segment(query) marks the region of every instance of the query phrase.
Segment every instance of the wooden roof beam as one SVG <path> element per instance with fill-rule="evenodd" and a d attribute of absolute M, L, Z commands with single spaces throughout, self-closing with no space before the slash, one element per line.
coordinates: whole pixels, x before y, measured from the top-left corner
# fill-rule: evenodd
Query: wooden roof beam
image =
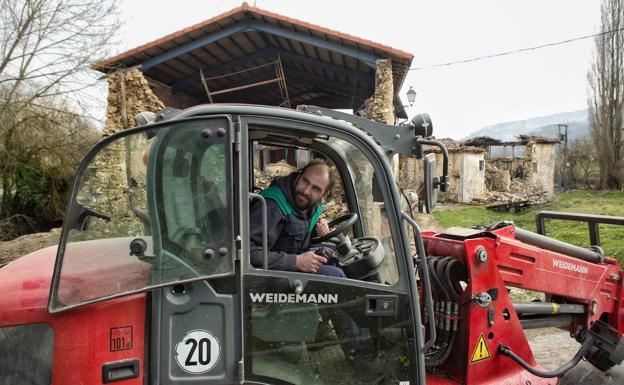
<path fill-rule="evenodd" d="M 205 45 L 213 43 L 233 34 L 252 30 L 260 32 L 264 32 L 306 44 L 327 49 L 355 59 L 374 69 L 375 63 L 378 57 L 372 53 L 364 52 L 352 47 L 344 46 L 340 44 L 315 37 L 288 30 L 275 26 L 256 21 L 246 21 L 226 28 L 183 45 L 171 50 L 165 52 L 146 61 L 141 64 L 141 70 L 144 72 L 159 64 L 188 52 L 192 51 Z"/>

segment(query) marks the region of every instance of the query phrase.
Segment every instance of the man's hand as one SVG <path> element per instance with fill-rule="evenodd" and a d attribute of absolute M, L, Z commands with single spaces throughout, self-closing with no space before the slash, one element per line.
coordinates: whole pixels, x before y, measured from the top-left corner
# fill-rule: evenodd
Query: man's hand
<path fill-rule="evenodd" d="M 320 255 L 315 254 L 313 251 L 307 251 L 307 252 L 300 254 L 296 256 L 296 266 L 297 270 L 304 272 L 311 273 L 316 273 L 321 266 L 327 262 L 326 258 Z"/>
<path fill-rule="evenodd" d="M 315 228 L 316 232 L 319 237 L 326 235 L 330 230 L 328 225 L 328 221 L 324 218 L 320 218 L 317 222 L 315 226 Z"/>

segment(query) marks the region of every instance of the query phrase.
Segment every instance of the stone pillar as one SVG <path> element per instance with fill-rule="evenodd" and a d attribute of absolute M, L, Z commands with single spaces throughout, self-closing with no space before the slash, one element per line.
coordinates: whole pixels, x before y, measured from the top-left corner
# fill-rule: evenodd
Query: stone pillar
<path fill-rule="evenodd" d="M 375 90 L 374 95 L 366 100 L 363 112 L 363 117 L 370 120 L 385 124 L 394 124 L 394 111 L 393 102 L 394 92 L 392 70 L 392 63 L 391 59 L 378 59 L 376 63 Z M 371 181 L 371 183 L 360 184 L 360 188 L 367 189 L 359 196 L 368 196 L 372 197 L 372 180 L 373 170 L 367 168 L 362 176 L 371 179 L 362 179 Z M 371 218 L 380 213 L 372 199 L 361 205 L 361 210 L 367 210 L 368 217 Z M 394 164 L 395 160 L 393 158 L 393 172 L 398 178 L 398 157 L 396 157 L 396 168 Z M 375 226 L 381 225 L 381 218 L 375 218 Z M 361 165 L 370 163 L 362 156 Z"/>
<path fill-rule="evenodd" d="M 88 204 L 112 218 L 112 222 L 92 221 L 94 228 L 112 236 L 133 234 L 141 231 L 141 225 L 132 209 L 139 208 L 147 213 L 146 192 L 146 170 L 141 161 L 143 152 L 147 149 L 147 142 L 135 135 L 108 145 L 89 165 L 90 175 L 81 188 L 83 194 L 90 197 Z M 164 107 L 163 103 L 155 96 L 141 72 L 137 69 L 114 72 L 108 76 L 109 89 L 106 124 L 101 135 L 105 137 L 125 129 L 136 126 L 134 115 L 144 111 L 160 112 Z"/>
<path fill-rule="evenodd" d="M 373 96 L 366 100 L 363 113 L 363 117 L 380 123 L 393 125 L 395 120 L 394 111 L 394 91 L 391 59 L 379 59 L 376 63 L 375 92 Z M 362 212 L 367 216 L 370 229 L 373 233 L 388 235 L 383 238 L 384 243 L 391 242 L 389 230 L 382 217 L 380 208 L 378 203 L 372 201 L 372 179 L 373 174 L 372 165 L 362 169 L 362 175 L 357 176 L 362 180 L 371 182 L 359 184 L 360 189 L 364 189 L 359 196 L 370 196 L 371 199 L 360 203 Z M 398 276 L 398 272 L 394 263 L 386 258 L 380 270 L 380 274 L 383 281 L 394 282 Z M 398 155 L 395 155 L 391 161 L 392 169 L 395 177 L 398 177 L 399 163 Z M 360 164 L 370 164 L 362 155 L 362 160 Z"/>
<path fill-rule="evenodd" d="M 369 119 L 386 124 L 394 124 L 395 117 L 394 112 L 394 105 L 393 101 L 394 97 L 394 90 L 391 59 L 379 59 L 376 63 L 375 90 L 372 102 L 370 106 Z"/>
<path fill-rule="evenodd" d="M 134 120 L 134 115 L 146 111 L 159 112 L 164 108 L 164 104 L 158 99 L 149 86 L 147 81 L 141 72 L 136 68 L 131 70 L 117 72 L 108 76 L 109 93 L 108 97 L 107 118 L 105 127 L 102 133 L 106 136 L 124 129 L 137 126 Z"/>

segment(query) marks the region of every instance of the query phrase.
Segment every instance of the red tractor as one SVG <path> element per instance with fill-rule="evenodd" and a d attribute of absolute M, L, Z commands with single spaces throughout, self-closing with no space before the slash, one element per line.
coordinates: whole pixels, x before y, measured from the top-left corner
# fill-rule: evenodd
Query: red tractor
<path fill-rule="evenodd" d="M 421 231 L 411 216 L 403 211 L 404 200 L 392 172 L 391 159 L 395 154 L 424 159 L 424 207 L 430 211 L 435 204 L 435 189 L 448 190 L 448 157 L 443 145 L 430 138 L 432 126 L 426 115 L 399 126 L 378 124 L 361 118 L 306 105 L 298 111 L 257 106 L 211 105 L 139 116 L 142 125 L 105 138 L 91 150 L 77 170 L 58 247 L 50 247 L 22 257 L 0 268 L 0 384 L 394 384 L 554 384 L 584 358 L 603 372 L 624 360 L 622 271 L 617 261 L 604 256 L 599 247 L 584 249 L 515 227 L 505 222 L 481 228 L 452 228 L 440 233 Z M 348 213 L 336 219 L 327 245 L 337 249 L 337 262 L 347 279 L 251 265 L 249 201 L 264 201 L 254 169 L 262 168 L 266 150 L 297 151 L 297 159 L 323 158 L 334 166 L 342 189 L 334 203 Z M 523 330 L 548 326 L 566 329 L 579 343 L 579 351 L 568 364 L 552 372 L 538 367 Z M 513 302 L 507 288 L 519 287 L 547 294 L 543 302 Z M 551 215 L 589 222 L 597 240 L 597 222 L 624 223 L 621 218 L 545 213 L 540 221 Z M 441 174 L 437 171 L 434 158 L 422 156 L 422 145 L 437 145 L 444 156 Z"/>

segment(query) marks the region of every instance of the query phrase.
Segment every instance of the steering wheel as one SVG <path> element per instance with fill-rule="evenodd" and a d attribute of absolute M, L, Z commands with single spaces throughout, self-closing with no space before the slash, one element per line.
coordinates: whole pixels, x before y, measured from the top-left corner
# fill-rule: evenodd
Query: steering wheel
<path fill-rule="evenodd" d="M 358 215 L 355 213 L 348 213 L 335 219 L 328 223 L 330 230 L 328 233 L 322 236 L 315 237 L 310 240 L 312 244 L 319 243 L 328 241 L 334 237 L 347 231 L 350 227 L 354 225 L 358 218 Z"/>

